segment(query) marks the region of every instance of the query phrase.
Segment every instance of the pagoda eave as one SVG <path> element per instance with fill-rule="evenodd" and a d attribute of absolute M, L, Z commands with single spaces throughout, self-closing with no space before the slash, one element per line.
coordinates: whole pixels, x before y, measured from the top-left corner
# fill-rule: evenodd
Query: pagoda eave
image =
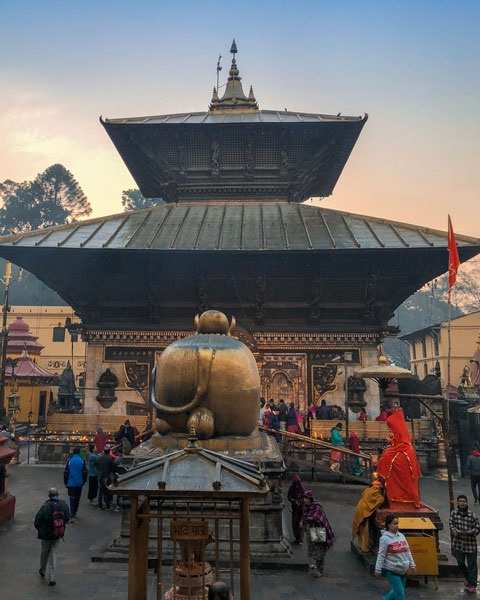
<path fill-rule="evenodd" d="M 202 194 L 215 195 L 219 185 L 225 189 L 230 197 L 248 195 L 248 190 L 255 190 L 256 198 L 265 198 L 262 187 L 266 182 L 274 189 L 276 198 L 299 202 L 314 196 L 326 197 L 331 194 L 366 121 L 366 117 L 350 120 L 324 121 L 320 119 L 290 122 L 279 119 L 249 123 L 226 115 L 224 121 L 209 123 L 144 122 L 125 120 L 106 120 L 102 123 L 144 196 L 149 197 L 161 197 L 168 202 L 185 201 L 199 196 L 191 187 L 202 187 Z"/>
<path fill-rule="evenodd" d="M 215 250 L 152 250 L 19 247 L 0 246 L 0 255 L 33 273 L 72 306 L 86 326 L 118 327 L 123 326 L 188 328 L 193 314 L 204 304 L 243 316 L 241 321 L 254 323 L 259 319 L 267 326 L 279 329 L 302 328 L 317 330 L 339 327 L 351 329 L 379 330 L 384 328 L 394 309 L 425 283 L 444 272 L 446 267 L 447 253 L 445 248 L 414 248 L 274 251 L 268 250 L 219 251 Z M 461 261 L 468 259 L 480 252 L 480 245 L 459 248 Z"/>

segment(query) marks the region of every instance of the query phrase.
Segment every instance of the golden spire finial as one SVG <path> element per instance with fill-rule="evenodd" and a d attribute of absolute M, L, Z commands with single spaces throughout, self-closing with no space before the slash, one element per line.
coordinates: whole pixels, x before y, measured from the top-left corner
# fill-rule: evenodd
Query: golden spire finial
<path fill-rule="evenodd" d="M 215 90 L 209 107 L 210 111 L 231 109 L 240 110 L 258 110 L 258 106 L 251 86 L 249 94 L 247 97 L 242 89 L 241 79 L 236 61 L 236 55 L 238 51 L 236 40 L 233 39 L 230 49 L 232 56 L 232 60 L 228 78 L 224 93 L 222 97 L 218 99 L 219 84 L 218 86 L 219 61 L 217 64 L 217 86 Z"/>

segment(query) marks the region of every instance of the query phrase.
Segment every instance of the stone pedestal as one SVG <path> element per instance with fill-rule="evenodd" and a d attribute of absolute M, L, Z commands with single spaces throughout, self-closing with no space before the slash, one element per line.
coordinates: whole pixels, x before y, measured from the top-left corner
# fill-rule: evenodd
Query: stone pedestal
<path fill-rule="evenodd" d="M 201 446 L 217 452 L 224 453 L 230 457 L 254 463 L 264 472 L 271 490 L 265 497 L 250 503 L 250 549 L 253 562 L 270 562 L 291 557 L 291 549 L 285 534 L 283 524 L 283 515 L 284 505 L 280 487 L 280 479 L 285 469 L 284 462 L 277 443 L 274 438 L 256 430 L 252 435 L 245 437 L 226 436 L 197 442 Z M 187 436 L 180 434 L 162 436 L 155 434 L 152 438 L 134 450 L 124 461 L 132 465 L 185 447 L 188 443 Z M 129 512 L 125 498 L 122 514 L 120 536 L 115 539 L 108 550 L 108 555 L 117 554 L 117 559 L 122 555 L 128 556 L 129 538 Z M 157 530 L 156 523 L 152 521 L 149 534 L 149 555 L 151 559 L 156 557 L 157 541 Z M 165 537 L 164 546 L 164 559 L 169 560 L 169 543 Z M 239 540 L 238 522 L 234 521 L 234 540 Z M 228 539 L 227 533 L 219 530 L 219 540 Z M 235 543 L 235 555 L 238 549 Z"/>

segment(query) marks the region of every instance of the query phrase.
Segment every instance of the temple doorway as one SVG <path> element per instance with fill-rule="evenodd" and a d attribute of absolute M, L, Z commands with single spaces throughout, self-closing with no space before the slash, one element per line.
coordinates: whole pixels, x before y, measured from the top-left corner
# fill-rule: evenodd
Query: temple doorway
<path fill-rule="evenodd" d="M 273 376 L 270 388 L 270 393 L 272 398 L 277 402 L 283 400 L 287 403 L 291 402 L 295 402 L 296 398 L 295 399 L 294 388 L 292 381 L 288 378 L 286 374 L 282 372 L 278 372 Z"/>

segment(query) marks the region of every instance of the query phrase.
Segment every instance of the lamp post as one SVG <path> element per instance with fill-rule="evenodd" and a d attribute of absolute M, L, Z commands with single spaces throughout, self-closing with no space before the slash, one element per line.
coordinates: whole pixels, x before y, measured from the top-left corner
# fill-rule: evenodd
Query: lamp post
<path fill-rule="evenodd" d="M 386 398 L 386 390 L 392 381 L 400 379 L 412 379 L 414 376 L 410 370 L 392 365 L 386 356 L 381 355 L 378 360 L 378 365 L 364 367 L 356 370 L 354 376 L 366 379 L 374 379 L 378 384 L 380 392 L 380 402 Z M 389 397 L 396 397 L 396 394 Z"/>
<path fill-rule="evenodd" d="M 13 427 L 12 433 L 15 434 L 15 430 L 17 406 L 17 401 L 18 397 L 16 392 L 17 392 L 15 369 L 17 365 L 17 359 L 13 359 L 8 357 L 5 360 L 5 381 L 7 377 L 6 372 L 7 367 L 9 367 L 11 371 L 10 378 L 11 376 L 11 392 L 8 398 L 8 407 L 7 412 L 9 419 L 9 423 L 11 429 Z M 5 382 L 5 389 L 6 387 L 6 380 Z"/>
<path fill-rule="evenodd" d="M 12 277 L 12 265 L 10 262 L 6 262 L 4 276 L 1 281 L 4 285 L 4 301 L 2 311 L 2 340 L 1 353 L 0 376 L 0 416 L 6 416 L 7 413 L 5 405 L 5 378 L 6 362 L 8 338 L 7 317 L 10 310 L 9 301 L 9 288 Z"/>

